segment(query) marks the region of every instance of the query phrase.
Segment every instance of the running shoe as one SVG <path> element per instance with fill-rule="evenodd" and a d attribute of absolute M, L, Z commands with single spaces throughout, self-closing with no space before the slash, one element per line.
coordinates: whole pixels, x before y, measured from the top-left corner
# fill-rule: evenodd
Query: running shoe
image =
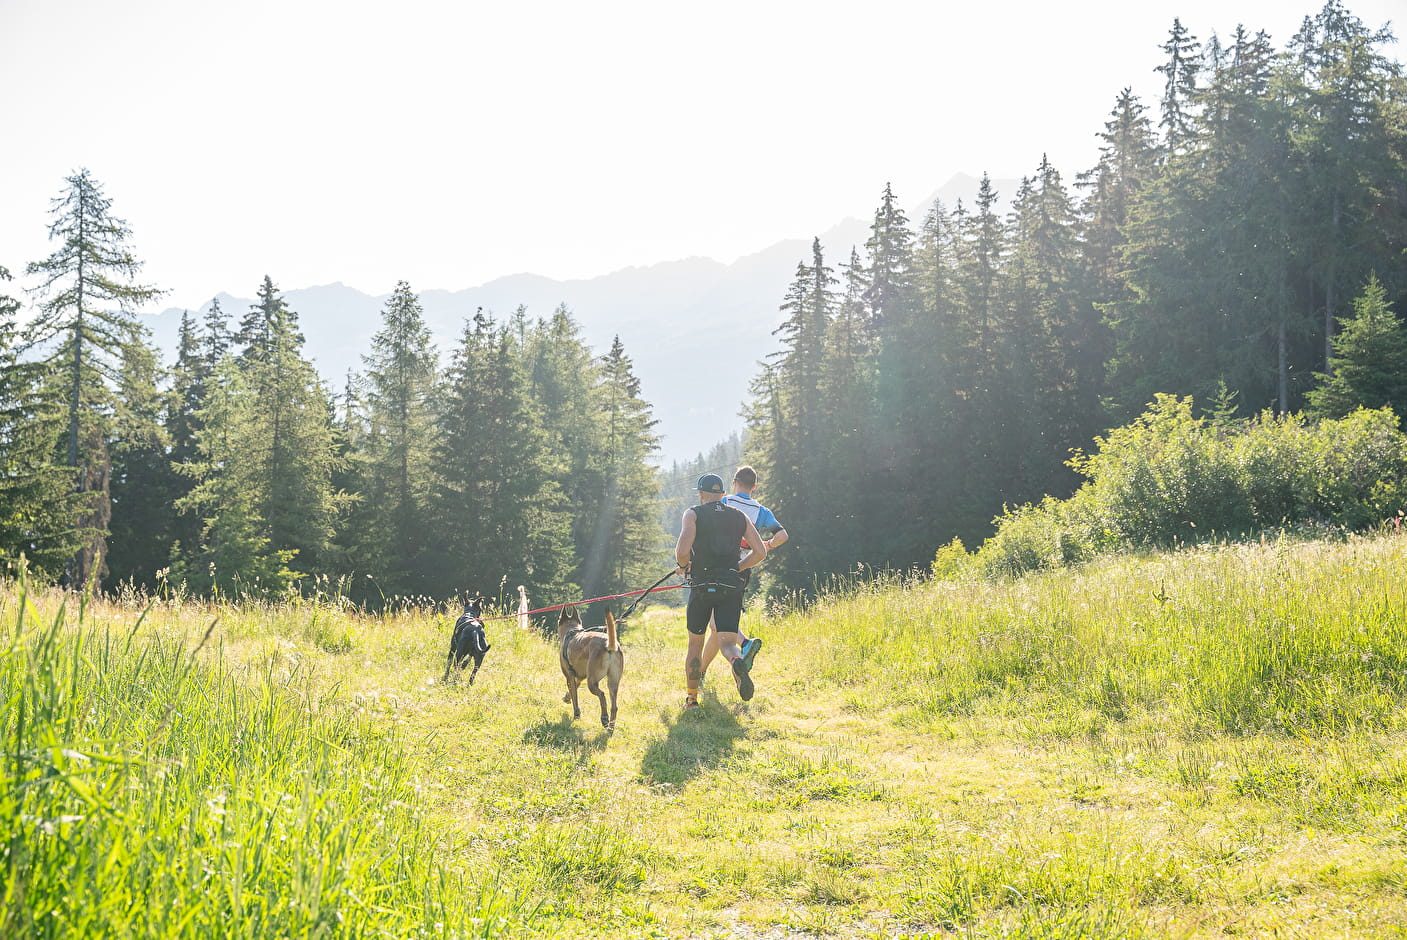
<path fill-rule="evenodd" d="M 732 663 L 732 669 L 735 681 L 740 697 L 744 701 L 749 701 L 754 695 L 754 684 L 749 674 L 746 662 L 740 658 Z"/>
<path fill-rule="evenodd" d="M 742 646 L 742 656 L 750 673 L 754 665 L 756 657 L 762 646 L 763 641 L 759 638 L 749 638 Z"/>
<path fill-rule="evenodd" d="M 685 701 L 684 708 L 685 712 L 700 708 L 700 705 L 697 695 L 687 695 Z"/>

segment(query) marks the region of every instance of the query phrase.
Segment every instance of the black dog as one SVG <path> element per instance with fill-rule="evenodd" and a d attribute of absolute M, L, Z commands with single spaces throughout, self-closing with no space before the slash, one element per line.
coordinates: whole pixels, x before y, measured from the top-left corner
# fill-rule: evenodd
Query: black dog
<path fill-rule="evenodd" d="M 474 661 L 474 667 L 468 681 L 472 685 L 486 653 L 490 649 L 481 615 L 483 599 L 476 597 L 466 602 L 464 610 L 455 625 L 442 683 L 448 683 L 452 671 L 457 665 L 462 671 L 471 657 Z"/>

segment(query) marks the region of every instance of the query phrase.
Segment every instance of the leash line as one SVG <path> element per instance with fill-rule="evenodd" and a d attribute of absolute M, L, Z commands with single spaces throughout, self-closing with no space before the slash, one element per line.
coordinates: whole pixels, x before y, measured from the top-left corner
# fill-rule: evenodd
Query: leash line
<path fill-rule="evenodd" d="M 618 619 L 619 622 L 624 622 L 643 600 L 648 595 L 660 587 L 664 581 L 676 574 L 675 570 L 671 570 L 648 588 L 634 601 L 625 610 Z M 687 586 L 682 584 L 677 587 Z"/>
<path fill-rule="evenodd" d="M 652 592 L 681 589 L 690 586 L 685 584 L 662 586 L 658 583 L 650 588 L 608 595 L 551 605 L 531 610 L 491 616 L 480 618 L 484 621 L 509 619 L 542 613 L 562 610 L 568 607 L 586 605 L 599 602 L 621 599 L 631 597 L 641 597 Z M 666 578 L 674 573 L 672 570 Z"/>

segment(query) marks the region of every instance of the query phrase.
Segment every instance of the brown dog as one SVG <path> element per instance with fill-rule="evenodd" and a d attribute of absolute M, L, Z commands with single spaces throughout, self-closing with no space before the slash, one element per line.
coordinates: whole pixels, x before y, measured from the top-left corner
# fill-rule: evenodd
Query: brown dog
<path fill-rule="evenodd" d="M 574 719 L 582 716 L 578 701 L 578 687 L 584 680 L 590 692 L 597 696 L 601 705 L 601 720 L 604 727 L 613 731 L 617 713 L 617 695 L 623 671 L 624 657 L 618 642 L 616 623 L 611 611 L 607 611 L 604 631 L 599 628 L 585 629 L 575 608 L 563 609 L 559 620 L 560 664 L 569 689 L 562 702 L 572 704 Z M 606 697 L 600 686 L 602 679 L 606 680 L 610 695 L 609 710 Z"/>

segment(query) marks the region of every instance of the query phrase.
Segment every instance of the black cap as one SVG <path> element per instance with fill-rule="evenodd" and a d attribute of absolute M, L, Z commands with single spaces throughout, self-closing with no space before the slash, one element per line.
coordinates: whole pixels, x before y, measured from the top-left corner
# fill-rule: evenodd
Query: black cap
<path fill-rule="evenodd" d="M 723 480 L 718 474 L 709 473 L 701 476 L 698 480 L 697 488 L 699 492 L 715 493 L 720 494 L 725 492 Z"/>

